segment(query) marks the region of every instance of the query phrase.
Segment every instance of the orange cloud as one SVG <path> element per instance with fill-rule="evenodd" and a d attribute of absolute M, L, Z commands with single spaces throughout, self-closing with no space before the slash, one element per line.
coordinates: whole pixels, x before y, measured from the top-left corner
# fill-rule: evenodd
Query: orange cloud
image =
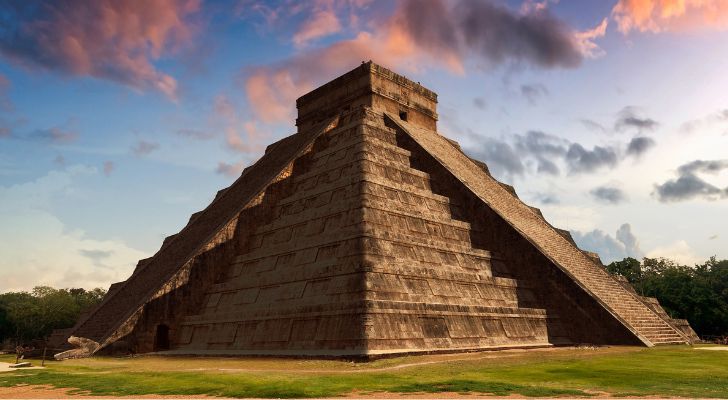
<path fill-rule="evenodd" d="M 12 61 L 25 66 L 61 71 L 73 75 L 86 75 L 118 82 L 139 90 L 158 90 L 173 100 L 177 98 L 177 82 L 173 77 L 157 70 L 153 64 L 154 60 L 185 45 L 195 33 L 195 29 L 187 20 L 200 9 L 200 0 L 98 0 L 80 3 L 70 0 L 48 0 L 43 2 L 22 3 L 10 8 L 11 18 L 4 19 L 9 22 L 0 35 L 0 54 Z"/>
<path fill-rule="evenodd" d="M 612 11 L 613 16 L 617 23 L 619 31 L 626 34 L 634 30 L 642 32 L 682 31 L 709 29 L 717 29 L 722 30 L 728 28 L 728 1 L 724 0 L 619 0 Z"/>

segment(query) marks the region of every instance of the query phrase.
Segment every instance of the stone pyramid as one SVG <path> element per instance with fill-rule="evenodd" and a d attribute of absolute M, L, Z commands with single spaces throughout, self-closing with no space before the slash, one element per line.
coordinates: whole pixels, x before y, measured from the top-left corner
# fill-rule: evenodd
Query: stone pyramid
<path fill-rule="evenodd" d="M 368 358 L 391 354 L 584 344 L 652 345 L 691 342 L 689 325 L 669 318 L 654 300 L 640 297 L 625 283 L 610 277 L 594 254 L 579 250 L 568 233 L 549 225 L 538 210 L 521 202 L 512 188 L 493 179 L 484 163 L 466 157 L 458 145 L 437 133 L 436 93 L 369 61 L 298 99 L 297 133 L 268 146 L 264 156 L 245 170 L 236 182 L 219 192 L 208 208 L 194 214 L 178 234 L 168 237 L 154 256 L 141 261 L 128 280 L 113 285 L 100 305 L 76 324 L 68 341 L 78 347 L 60 354 L 58 358 L 87 356 L 100 351 L 164 352 L 170 354 L 217 354 L 356 357 Z"/>

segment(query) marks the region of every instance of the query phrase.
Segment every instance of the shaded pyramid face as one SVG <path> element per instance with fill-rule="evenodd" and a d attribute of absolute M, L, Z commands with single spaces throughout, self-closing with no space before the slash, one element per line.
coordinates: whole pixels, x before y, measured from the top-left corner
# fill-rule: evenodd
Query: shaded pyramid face
<path fill-rule="evenodd" d="M 137 352 L 160 351 L 181 354 L 251 354 L 333 356 L 376 356 L 382 354 L 575 344 L 656 344 L 688 341 L 684 334 L 652 305 L 609 276 L 598 264 L 489 175 L 485 166 L 465 156 L 456 145 L 435 132 L 435 94 L 375 64 L 367 63 L 298 100 L 300 132 L 270 146 L 264 157 L 248 169 L 206 209 L 192 217 L 183 231 L 167 240 L 155 257 L 142 262 L 130 279 L 114 287 L 99 308 L 78 324 L 73 335 L 88 345 L 83 355 L 103 349 L 130 348 Z"/>

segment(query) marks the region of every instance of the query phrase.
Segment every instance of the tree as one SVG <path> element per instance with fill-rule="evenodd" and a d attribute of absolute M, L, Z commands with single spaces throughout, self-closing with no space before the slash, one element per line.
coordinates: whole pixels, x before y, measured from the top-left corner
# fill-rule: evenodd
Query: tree
<path fill-rule="evenodd" d="M 13 337 L 14 327 L 11 322 L 8 315 L 7 310 L 5 306 L 0 299 L 0 343 L 4 342 L 8 338 Z"/>
<path fill-rule="evenodd" d="M 46 286 L 37 286 L 30 292 L 8 292 L 0 295 L 0 339 L 13 338 L 17 344 L 34 339 L 41 339 L 47 337 L 53 330 L 72 327 L 82 311 L 97 304 L 105 295 L 105 291 L 99 288 L 88 291 L 84 289 L 57 289 Z"/>
<path fill-rule="evenodd" d="M 686 318 L 699 335 L 728 335 L 728 260 L 717 261 L 714 256 L 707 261 L 694 267 L 685 266 L 668 259 L 660 258 L 644 258 L 640 266 L 636 260 L 629 258 L 612 263 L 606 267 L 610 273 L 625 276 L 634 286 L 636 291 L 645 296 L 656 297 L 665 310 L 672 318 Z"/>
<path fill-rule="evenodd" d="M 608 272 L 614 275 L 620 275 L 626 278 L 629 282 L 633 284 L 638 283 L 641 279 L 642 275 L 642 271 L 641 266 L 639 261 L 631 257 L 627 257 L 621 261 L 617 261 L 613 262 L 606 266 Z"/>

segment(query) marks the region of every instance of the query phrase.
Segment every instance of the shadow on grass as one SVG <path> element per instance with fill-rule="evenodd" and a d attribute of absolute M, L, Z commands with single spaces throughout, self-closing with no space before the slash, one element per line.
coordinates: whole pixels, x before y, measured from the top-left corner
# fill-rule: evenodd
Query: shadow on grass
<path fill-rule="evenodd" d="M 500 382 L 479 381 L 469 380 L 448 380 L 437 382 L 407 384 L 388 388 L 389 392 L 411 393 L 418 392 L 432 393 L 447 392 L 469 393 L 471 392 L 496 395 L 497 396 L 505 396 L 513 394 L 519 394 L 530 397 L 573 396 L 580 396 L 587 397 L 592 395 L 579 390 L 565 389 L 558 389 L 534 386 L 519 385 Z"/>

